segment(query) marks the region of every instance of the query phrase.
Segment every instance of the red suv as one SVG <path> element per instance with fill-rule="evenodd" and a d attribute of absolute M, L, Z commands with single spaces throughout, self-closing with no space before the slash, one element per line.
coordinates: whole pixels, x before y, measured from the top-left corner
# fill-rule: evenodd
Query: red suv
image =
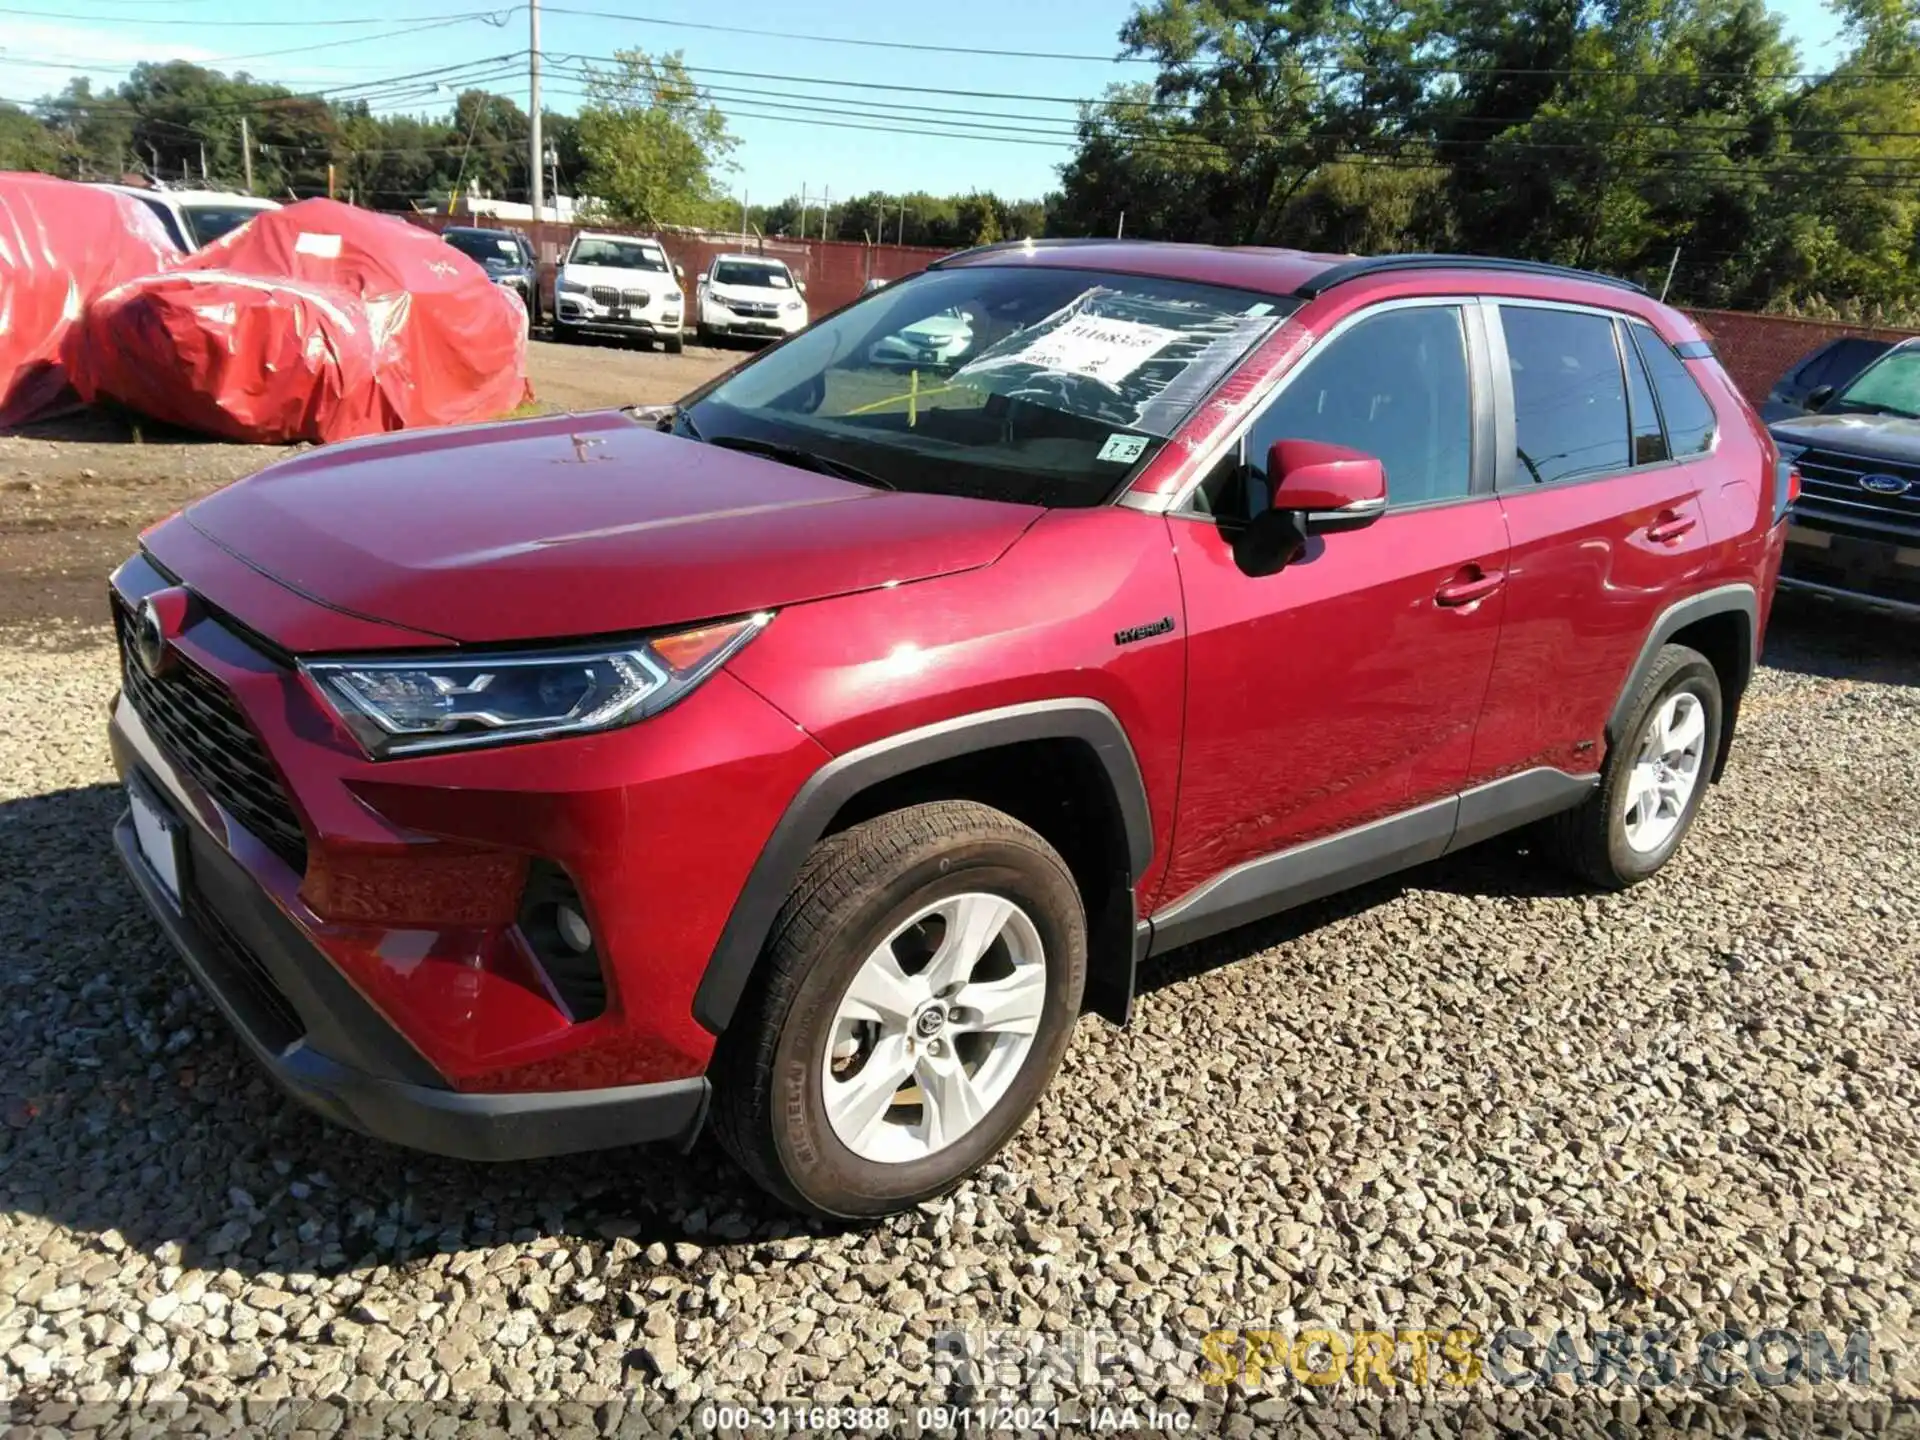
<path fill-rule="evenodd" d="M 790 1202 L 842 1217 L 881 1214 L 947 1189 L 1002 1147 L 1040 1097 L 1083 1009 L 1123 1022 L 1145 957 L 1533 821 L 1585 877 L 1614 888 L 1648 877 L 1673 854 L 1725 757 L 1769 612 L 1793 475 L 1688 320 L 1628 285 L 1552 267 L 1455 256 L 1346 260 L 1284 252 L 1076 241 L 976 249 L 865 297 L 656 415 L 567 416 L 342 444 L 289 459 L 155 527 L 111 582 L 125 665 L 111 738 L 132 799 L 116 840 L 152 910 L 249 1047 L 300 1101 L 368 1134 L 459 1157 L 507 1159 L 716 1133 L 753 1177 Z"/>

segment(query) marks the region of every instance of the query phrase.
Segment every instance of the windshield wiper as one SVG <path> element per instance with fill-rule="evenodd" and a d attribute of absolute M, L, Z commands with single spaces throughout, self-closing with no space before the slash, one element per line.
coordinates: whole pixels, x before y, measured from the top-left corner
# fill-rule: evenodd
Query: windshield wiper
<path fill-rule="evenodd" d="M 798 446 L 744 436 L 718 436 L 707 442 L 715 446 L 753 454 L 874 488 L 897 490 L 893 483 L 877 475 L 833 458 L 821 455 Z"/>

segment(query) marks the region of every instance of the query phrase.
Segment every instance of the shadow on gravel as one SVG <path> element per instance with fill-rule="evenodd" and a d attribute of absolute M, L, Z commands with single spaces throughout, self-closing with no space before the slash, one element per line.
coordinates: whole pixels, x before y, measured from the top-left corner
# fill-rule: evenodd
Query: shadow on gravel
<path fill-rule="evenodd" d="M 200 443 L 222 445 L 232 443 L 203 433 L 176 427 L 104 402 L 99 405 L 32 422 L 1 433 L 43 441 L 88 444 L 183 444 Z"/>
<path fill-rule="evenodd" d="M 0 803 L 0 1007 L 10 1033 L 0 1049 L 0 1212 L 38 1216 L 72 1230 L 78 1243 L 125 1244 L 168 1263 L 244 1274 L 331 1274 L 370 1267 L 436 1269 L 439 1256 L 554 1238 L 599 1257 L 616 1239 L 697 1247 L 673 1252 L 676 1266 L 723 1264 L 732 1248 L 801 1235 L 826 1236 L 848 1229 L 802 1218 L 762 1194 L 707 1140 L 687 1156 L 659 1147 L 494 1167 L 406 1152 L 320 1121 L 284 1096 L 249 1057 L 148 918 L 120 869 L 107 837 L 124 803 L 118 786 L 102 784 Z M 912 1214 L 885 1225 L 915 1233 L 931 1220 Z"/>
<path fill-rule="evenodd" d="M 1846 608 L 1803 595 L 1782 592 L 1776 596 L 1766 637 L 1763 663 L 1768 667 L 1818 678 L 1843 679 L 1912 687 L 1920 686 L 1920 621 Z"/>

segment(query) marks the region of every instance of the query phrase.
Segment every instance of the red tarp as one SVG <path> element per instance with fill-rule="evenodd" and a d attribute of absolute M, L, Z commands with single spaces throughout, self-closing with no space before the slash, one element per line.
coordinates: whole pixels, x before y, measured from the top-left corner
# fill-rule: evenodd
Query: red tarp
<path fill-rule="evenodd" d="M 37 174 L 0 173 L 0 430 L 58 412 L 77 401 L 69 385 L 70 352 L 79 339 L 75 323 L 96 295 L 130 278 L 160 270 L 179 257 L 151 210 L 129 195 Z"/>
<path fill-rule="evenodd" d="M 162 421 L 248 443 L 323 442 L 406 428 L 478 421 L 500 416 L 526 400 L 526 311 L 517 294 L 490 281 L 482 268 L 426 229 L 324 199 L 312 199 L 263 214 L 169 270 L 104 294 L 88 311 L 76 382 L 86 399 L 111 399 Z"/>

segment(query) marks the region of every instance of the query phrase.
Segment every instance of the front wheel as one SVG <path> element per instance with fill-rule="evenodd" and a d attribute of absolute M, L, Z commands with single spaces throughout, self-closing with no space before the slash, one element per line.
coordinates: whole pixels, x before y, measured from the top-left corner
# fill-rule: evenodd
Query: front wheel
<path fill-rule="evenodd" d="M 1065 862 L 1040 835 L 1001 812 L 973 802 L 923 804 L 876 818 L 826 839 L 811 854 L 774 926 L 756 984 L 720 1041 L 713 1064 L 715 1133 L 755 1181 L 793 1205 L 835 1218 L 869 1218 L 901 1210 L 952 1188 L 1000 1150 L 1032 1110 L 1057 1067 L 1078 1013 L 1086 968 L 1085 922 L 1078 891 Z"/>
<path fill-rule="evenodd" d="M 1641 683 L 1618 742 L 1610 749 L 1599 787 L 1582 806 L 1548 821 L 1548 841 L 1564 864 L 1605 889 L 1624 889 L 1656 873 L 1679 847 L 1702 802 L 1718 752 L 1724 710 L 1718 676 L 1708 659 L 1689 647 L 1670 644 L 1661 650 Z"/>
<path fill-rule="evenodd" d="M 665 353 L 672 355 L 678 355 L 684 352 L 684 337 L 677 332 L 664 338 L 662 343 Z"/>

